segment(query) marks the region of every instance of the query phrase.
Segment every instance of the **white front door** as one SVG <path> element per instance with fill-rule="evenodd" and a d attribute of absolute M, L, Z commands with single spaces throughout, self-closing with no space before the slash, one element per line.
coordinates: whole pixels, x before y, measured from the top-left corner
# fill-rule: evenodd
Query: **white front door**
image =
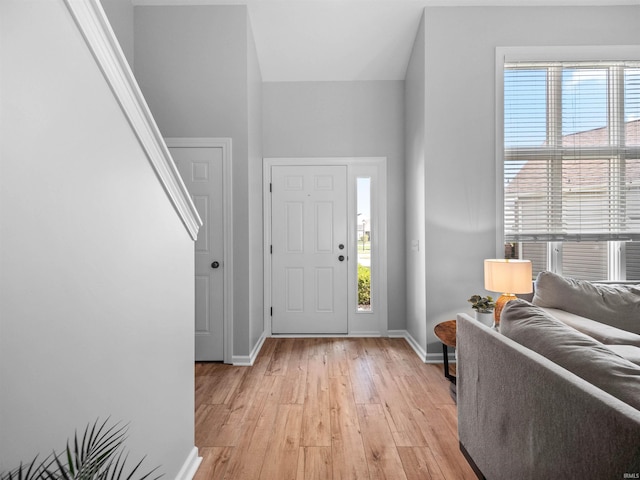
<path fill-rule="evenodd" d="M 224 356 L 224 263 L 223 180 L 223 149 L 219 147 L 172 147 L 168 140 L 171 154 L 203 222 L 195 246 L 195 361 L 224 361 Z"/>
<path fill-rule="evenodd" d="M 272 217 L 272 334 L 346 334 L 348 330 L 347 291 L 348 258 L 347 205 L 347 166 L 312 166 L 273 166 L 271 173 Z"/>

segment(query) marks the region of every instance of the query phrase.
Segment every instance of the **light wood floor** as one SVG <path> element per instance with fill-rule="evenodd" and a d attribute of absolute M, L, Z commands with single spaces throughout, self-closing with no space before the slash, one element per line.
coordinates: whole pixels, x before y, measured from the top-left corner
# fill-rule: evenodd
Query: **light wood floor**
<path fill-rule="evenodd" d="M 456 407 L 449 391 L 449 383 L 443 376 L 442 365 L 423 364 L 404 339 L 366 338 L 268 339 L 265 343 L 254 367 L 240 367 L 211 363 L 196 363 L 196 443 L 203 461 L 194 480 L 236 479 L 241 480 L 291 480 L 388 479 L 392 480 L 469 479 L 476 478 L 460 452 L 458 444 Z"/>

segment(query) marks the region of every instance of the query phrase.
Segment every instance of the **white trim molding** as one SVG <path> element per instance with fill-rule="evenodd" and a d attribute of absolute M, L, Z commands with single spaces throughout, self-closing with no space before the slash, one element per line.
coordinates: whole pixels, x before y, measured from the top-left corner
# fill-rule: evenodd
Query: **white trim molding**
<path fill-rule="evenodd" d="M 183 464 L 175 478 L 175 480 L 191 480 L 195 475 L 202 461 L 202 457 L 199 456 L 198 448 L 194 446 L 190 452 L 187 458 Z"/>
<path fill-rule="evenodd" d="M 233 259 L 233 221 L 232 138 L 196 137 L 169 137 L 164 139 L 168 147 L 175 148 L 222 148 L 222 166 L 223 230 L 224 234 L 223 245 L 223 256 L 222 261 L 224 266 L 223 271 L 224 278 L 223 307 L 224 329 L 224 363 L 233 363 L 233 318 L 234 294 L 233 285 L 234 278 Z"/>
<path fill-rule="evenodd" d="M 407 330 L 389 330 L 389 338 L 404 338 L 424 363 L 433 364 L 443 364 L 443 356 L 442 352 L 436 353 L 427 353 Z M 455 355 L 453 353 L 449 353 L 449 363 L 456 363 Z"/>
<path fill-rule="evenodd" d="M 234 366 L 252 366 L 255 362 L 267 337 L 266 333 L 264 331 L 260 338 L 254 347 L 250 355 L 249 356 L 243 355 L 233 356 L 232 362 Z"/>
<path fill-rule="evenodd" d="M 153 117 L 103 10 L 99 0 L 64 0 L 66 5 L 110 88 L 119 104 L 169 199 L 191 237 L 195 241 L 202 222 L 171 157 Z"/>
<path fill-rule="evenodd" d="M 404 338 L 421 360 L 426 363 L 427 361 L 427 356 L 426 352 L 414 338 L 407 330 L 389 330 L 388 334 L 390 338 Z M 443 357 L 440 357 L 441 362 Z"/>

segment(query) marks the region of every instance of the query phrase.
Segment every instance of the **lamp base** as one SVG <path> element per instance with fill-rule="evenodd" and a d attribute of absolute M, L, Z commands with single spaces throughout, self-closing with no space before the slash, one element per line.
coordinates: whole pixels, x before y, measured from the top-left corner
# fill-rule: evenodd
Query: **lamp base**
<path fill-rule="evenodd" d="M 497 300 L 495 305 L 494 314 L 494 323 L 493 328 L 498 329 L 500 322 L 500 316 L 503 309 L 506 303 L 517 298 L 515 294 L 503 293 Z"/>

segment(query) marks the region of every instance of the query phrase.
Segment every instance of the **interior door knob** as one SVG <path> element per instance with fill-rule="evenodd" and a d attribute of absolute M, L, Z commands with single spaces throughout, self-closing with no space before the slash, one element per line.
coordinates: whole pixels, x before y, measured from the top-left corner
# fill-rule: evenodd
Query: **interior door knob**
<path fill-rule="evenodd" d="M 220 263 L 218 261 L 214 261 L 211 265 L 211 268 L 216 269 L 220 266 Z"/>
<path fill-rule="evenodd" d="M 344 261 L 345 257 L 342 255 L 341 254 L 338 258 L 340 262 Z"/>

